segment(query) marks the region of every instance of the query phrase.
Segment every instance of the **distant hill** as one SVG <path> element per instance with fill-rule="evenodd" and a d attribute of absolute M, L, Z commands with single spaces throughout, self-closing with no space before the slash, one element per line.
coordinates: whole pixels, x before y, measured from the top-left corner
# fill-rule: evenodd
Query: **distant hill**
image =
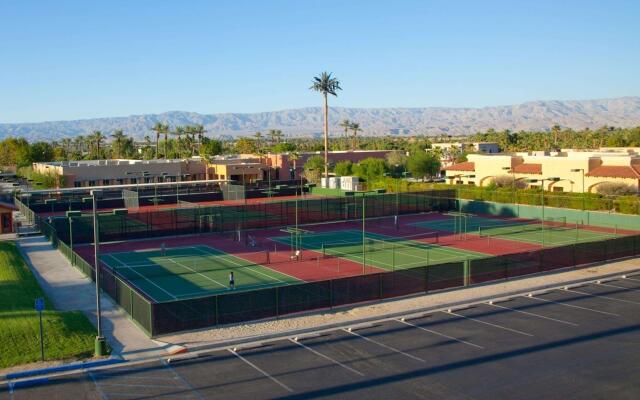
<path fill-rule="evenodd" d="M 362 135 L 371 136 L 400 135 L 467 135 L 493 128 L 497 130 L 509 129 L 513 131 L 526 130 L 548 130 L 555 124 L 576 129 L 590 128 L 594 129 L 606 125 L 620 127 L 640 126 L 640 97 L 623 97 L 611 99 L 565 101 L 535 101 L 514 105 L 477 108 L 451 108 L 441 107 L 419 108 L 332 108 L 330 115 L 331 135 L 340 135 L 343 131 L 338 124 L 344 119 L 357 121 L 363 129 Z M 231 137 L 252 134 L 257 131 L 265 132 L 270 129 L 281 129 L 286 136 L 320 136 L 322 131 L 322 116 L 320 107 L 269 112 L 251 113 L 201 114 L 189 112 L 173 111 L 160 114 L 137 115 L 125 117 L 101 118 L 82 120 L 11 124 L 0 124 L 0 138 L 8 136 L 21 136 L 31 140 L 53 140 L 87 134 L 96 129 L 108 133 L 121 128 L 128 134 L 140 139 L 152 132 L 148 129 L 159 121 L 170 125 L 203 124 L 211 137 Z"/>

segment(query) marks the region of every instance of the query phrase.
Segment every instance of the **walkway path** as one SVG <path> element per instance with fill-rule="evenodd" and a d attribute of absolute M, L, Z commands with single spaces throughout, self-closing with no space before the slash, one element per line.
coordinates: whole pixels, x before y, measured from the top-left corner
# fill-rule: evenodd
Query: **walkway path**
<path fill-rule="evenodd" d="M 22 238 L 16 242 L 27 263 L 34 273 L 40 285 L 58 310 L 67 311 L 79 310 L 88 316 L 92 323 L 96 326 L 95 299 L 95 287 L 92 282 L 73 266 L 69 262 L 62 254 L 53 248 L 48 240 L 42 236 Z M 117 307 L 107 295 L 101 296 L 103 334 L 113 350 L 113 355 L 119 355 L 130 360 L 162 355 L 166 350 L 150 339 L 127 317 L 126 313 Z"/>

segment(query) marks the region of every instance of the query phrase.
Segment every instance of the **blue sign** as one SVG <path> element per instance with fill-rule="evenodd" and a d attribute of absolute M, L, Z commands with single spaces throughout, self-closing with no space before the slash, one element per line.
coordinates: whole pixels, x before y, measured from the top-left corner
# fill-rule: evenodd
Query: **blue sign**
<path fill-rule="evenodd" d="M 39 311 L 43 311 L 45 307 L 45 303 L 44 298 L 36 298 L 35 301 L 35 310 L 41 312 Z"/>

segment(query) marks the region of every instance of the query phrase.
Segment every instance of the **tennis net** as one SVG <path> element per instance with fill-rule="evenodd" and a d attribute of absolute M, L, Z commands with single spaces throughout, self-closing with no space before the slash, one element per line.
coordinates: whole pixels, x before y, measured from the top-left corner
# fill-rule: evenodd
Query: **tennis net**
<path fill-rule="evenodd" d="M 201 206 L 199 204 L 187 201 L 182 200 L 178 200 L 177 203 L 178 208 L 200 208 Z"/>
<path fill-rule="evenodd" d="M 409 251 L 424 250 L 428 248 L 430 244 L 435 244 L 439 242 L 439 232 L 429 232 L 420 234 L 401 237 L 391 237 L 382 239 L 367 237 L 364 241 L 364 251 L 368 253 L 386 251 L 400 251 L 405 250 Z M 363 240 L 341 241 L 321 244 L 323 257 L 332 256 L 340 256 L 352 254 L 361 254 L 363 251 Z"/>
<path fill-rule="evenodd" d="M 575 228 L 575 224 L 573 227 L 569 227 L 566 222 L 566 217 L 555 217 L 551 218 L 548 218 L 543 221 L 521 222 L 520 223 L 506 224 L 486 225 L 478 227 L 478 235 L 482 237 L 515 234 L 534 231 L 542 231 L 542 229 L 555 230 L 563 230 Z"/>

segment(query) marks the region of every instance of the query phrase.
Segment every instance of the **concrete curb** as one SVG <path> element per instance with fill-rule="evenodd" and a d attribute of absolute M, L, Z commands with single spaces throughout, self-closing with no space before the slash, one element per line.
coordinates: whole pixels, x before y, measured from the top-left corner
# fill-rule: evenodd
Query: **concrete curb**
<path fill-rule="evenodd" d="M 38 378 L 27 380 L 15 382 L 9 382 L 8 386 L 9 388 L 9 392 L 12 393 L 17 389 L 24 388 L 32 387 L 42 385 L 49 383 L 49 378 L 45 377 Z"/>
<path fill-rule="evenodd" d="M 76 362 L 55 367 L 51 367 L 33 370 L 10 373 L 4 376 L 5 380 L 11 380 L 56 373 L 82 369 L 87 369 L 123 363 L 127 362 L 127 360 L 120 358 L 112 358 L 104 359 L 104 360 Z M 19 382 L 14 382 L 14 384 L 21 384 L 28 381 L 21 381 Z M 36 381 L 37 379 L 32 380 Z"/>

